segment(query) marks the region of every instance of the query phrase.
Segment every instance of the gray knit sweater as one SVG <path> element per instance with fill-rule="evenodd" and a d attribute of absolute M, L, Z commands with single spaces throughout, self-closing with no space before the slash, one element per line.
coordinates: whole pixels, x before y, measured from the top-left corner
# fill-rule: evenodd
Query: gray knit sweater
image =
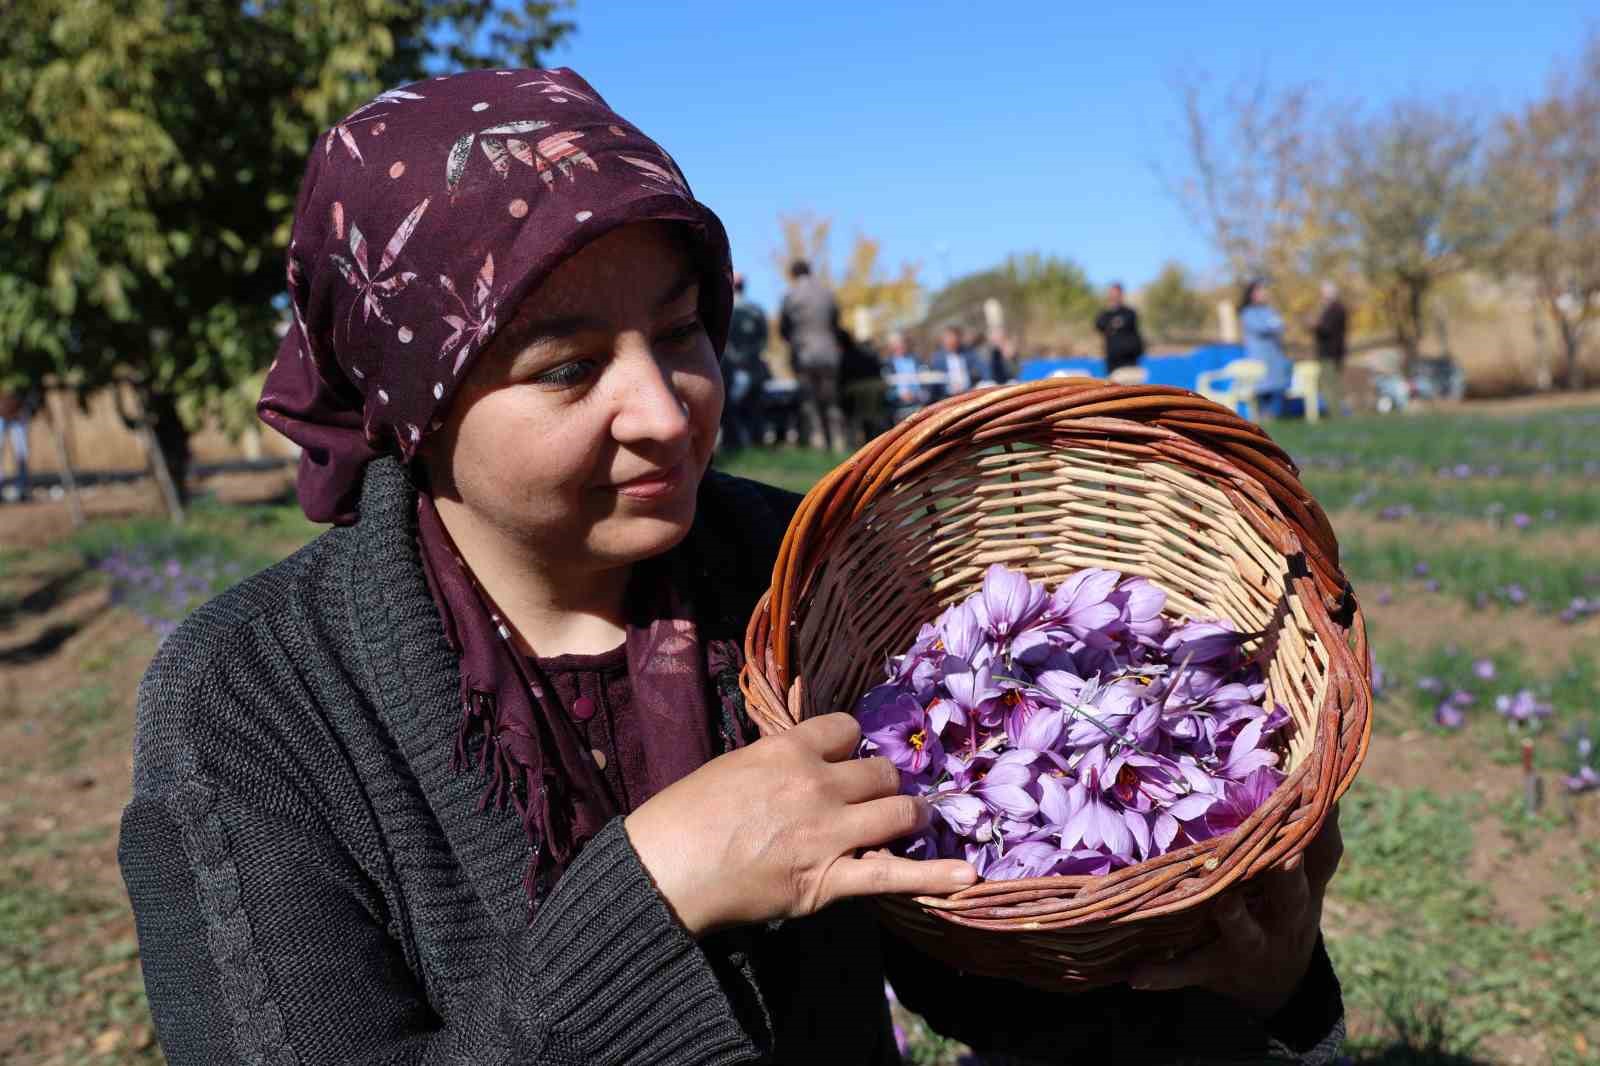
<path fill-rule="evenodd" d="M 529 849 L 515 812 L 478 808 L 482 780 L 449 767 L 459 712 L 457 672 L 415 548 L 415 492 L 399 465 L 386 459 L 370 466 L 356 526 L 334 530 L 201 609 L 164 643 L 139 690 L 133 797 L 124 814 L 119 858 L 135 912 L 148 997 L 162 1048 L 171 1064 L 375 1064 L 832 1063 L 877 1066 L 898 1063 L 882 984 L 887 971 L 903 999 L 945 1031 L 980 1046 L 1059 1063 L 1089 1052 L 1119 1062 L 1187 1062 L 1208 1054 L 1241 1061 L 1329 1062 L 1343 1033 L 1338 988 L 1322 952 L 1290 1007 L 1264 1029 L 1210 996 L 1111 989 L 1067 1000 L 948 972 L 881 933 L 865 904 L 843 905 L 782 926 L 693 939 L 675 922 L 616 821 L 582 850 L 529 922 L 521 878 Z M 714 532 L 743 575 L 723 601 L 747 611 L 794 499 L 718 477 L 740 520 Z"/>

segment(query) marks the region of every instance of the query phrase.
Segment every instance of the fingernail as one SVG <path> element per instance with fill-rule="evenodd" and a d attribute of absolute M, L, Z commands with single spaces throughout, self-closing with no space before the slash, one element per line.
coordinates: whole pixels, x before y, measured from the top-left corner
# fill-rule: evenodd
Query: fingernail
<path fill-rule="evenodd" d="M 972 884 L 978 880 L 976 869 L 969 866 L 964 869 L 959 869 L 952 872 L 951 881 L 958 886 L 964 886 Z"/>

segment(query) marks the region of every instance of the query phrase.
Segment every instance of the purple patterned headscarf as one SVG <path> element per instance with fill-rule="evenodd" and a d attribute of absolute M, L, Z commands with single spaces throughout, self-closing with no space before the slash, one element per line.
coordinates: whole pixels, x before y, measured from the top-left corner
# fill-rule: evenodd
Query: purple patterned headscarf
<path fill-rule="evenodd" d="M 438 428 L 464 376 L 526 294 L 589 242 L 623 225 L 651 220 L 682 223 L 701 269 L 701 318 L 718 353 L 725 344 L 733 301 L 729 249 L 721 222 L 693 197 L 674 161 L 568 69 L 478 71 L 424 81 L 384 92 L 346 117 L 315 144 L 300 193 L 287 260 L 292 322 L 266 380 L 258 407 L 262 420 L 302 446 L 297 489 L 303 509 L 313 520 L 353 523 L 365 466 L 378 455 L 393 454 L 408 462 L 429 433 Z M 487 770 L 484 803 L 515 804 L 531 844 L 526 886 L 534 903 L 584 843 L 616 813 L 602 779 L 552 687 L 516 649 L 496 604 L 455 548 L 424 485 L 418 500 L 418 543 L 422 564 L 460 668 L 461 710 L 455 763 Z M 706 683 L 708 664 L 739 655 L 733 641 L 699 641 L 688 591 L 667 564 L 637 567 L 630 590 L 627 656 L 648 761 L 639 802 L 713 755 Z M 744 741 L 724 727 L 721 748 Z"/>
<path fill-rule="evenodd" d="M 694 199 L 680 171 L 665 151 L 607 105 L 581 77 L 564 69 L 475 71 L 418 82 L 382 93 L 326 132 L 314 146 L 299 197 L 287 259 L 292 321 L 265 382 L 258 409 L 263 421 L 302 446 L 298 485 L 302 508 L 314 521 L 353 522 L 364 466 L 377 455 L 391 452 L 409 461 L 424 436 L 438 426 L 461 380 L 521 299 L 570 256 L 607 231 L 638 221 L 684 222 L 702 264 L 701 315 L 718 353 L 724 346 L 731 310 L 731 268 L 726 235 L 716 215 Z"/>

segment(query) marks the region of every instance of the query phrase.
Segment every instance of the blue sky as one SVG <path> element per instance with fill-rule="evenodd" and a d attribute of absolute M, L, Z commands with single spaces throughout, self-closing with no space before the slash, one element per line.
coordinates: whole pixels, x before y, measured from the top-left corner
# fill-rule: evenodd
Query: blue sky
<path fill-rule="evenodd" d="M 586 76 L 617 109 L 661 142 L 677 159 L 700 197 L 721 214 L 754 295 L 771 305 L 782 289 L 770 255 L 779 244 L 778 213 L 807 210 L 834 218 L 834 255 L 841 258 L 856 228 L 882 241 L 887 262 L 919 261 L 927 285 L 993 264 L 1010 252 L 1032 249 L 1072 257 L 1098 285 L 1117 278 L 1142 285 L 1171 257 L 1205 271 L 1215 263 L 1209 249 L 1152 168 L 1179 153 L 1172 74 L 1190 71 L 1220 85 L 1264 71 L 1273 82 L 1309 80 L 1329 96 L 1375 102 L 1410 93 L 1457 95 L 1490 112 L 1516 105 L 1539 92 L 1555 62 L 1572 62 L 1599 9 L 1572 2 L 1521 4 L 1467 0 L 1451 4 L 1361 0 L 1334 3 L 1077 5 L 1046 0 L 933 3 L 881 0 L 734 3 L 717 0 L 578 0 L 578 34 L 550 58 Z"/>

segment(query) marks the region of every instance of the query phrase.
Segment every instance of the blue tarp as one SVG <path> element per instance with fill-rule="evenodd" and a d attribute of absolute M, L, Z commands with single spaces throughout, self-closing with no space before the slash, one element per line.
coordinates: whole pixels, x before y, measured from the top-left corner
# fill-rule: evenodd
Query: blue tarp
<path fill-rule="evenodd" d="M 1218 344 L 1204 346 L 1184 353 L 1147 355 L 1141 361 L 1149 383 L 1194 389 L 1200 373 L 1218 369 L 1227 363 L 1244 355 L 1241 345 Z M 1023 363 L 1018 380 L 1028 381 L 1045 378 L 1060 370 L 1079 370 L 1095 377 L 1105 377 L 1105 363 L 1103 359 L 1084 356 L 1033 360 Z"/>

